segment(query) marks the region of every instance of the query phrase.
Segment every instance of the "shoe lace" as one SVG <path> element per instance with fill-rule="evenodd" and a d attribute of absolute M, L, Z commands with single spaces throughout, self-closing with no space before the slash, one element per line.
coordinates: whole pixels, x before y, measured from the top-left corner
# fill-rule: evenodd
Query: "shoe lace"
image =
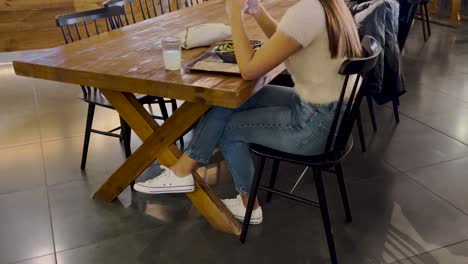
<path fill-rule="evenodd" d="M 170 173 L 169 172 L 169 168 L 165 167 L 164 165 L 160 165 L 160 168 L 163 170 L 161 174 L 150 180 L 149 179 L 149 183 L 150 183 L 156 180 L 157 179 L 161 179 L 169 177 Z"/>
<path fill-rule="evenodd" d="M 227 199 L 223 199 L 224 202 L 227 203 L 239 203 L 237 202 L 241 199 L 239 194 L 238 196 L 237 194 L 236 198 Z"/>

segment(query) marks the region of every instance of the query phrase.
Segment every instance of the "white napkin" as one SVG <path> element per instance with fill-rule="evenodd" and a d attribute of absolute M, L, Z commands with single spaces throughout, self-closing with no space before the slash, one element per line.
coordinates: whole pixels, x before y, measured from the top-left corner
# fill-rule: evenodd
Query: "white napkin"
<path fill-rule="evenodd" d="M 221 23 L 207 23 L 187 28 L 187 29 L 175 35 L 182 40 L 182 47 L 185 49 L 189 49 L 204 46 L 208 46 L 214 43 L 224 40 L 232 36 L 231 27 Z"/>

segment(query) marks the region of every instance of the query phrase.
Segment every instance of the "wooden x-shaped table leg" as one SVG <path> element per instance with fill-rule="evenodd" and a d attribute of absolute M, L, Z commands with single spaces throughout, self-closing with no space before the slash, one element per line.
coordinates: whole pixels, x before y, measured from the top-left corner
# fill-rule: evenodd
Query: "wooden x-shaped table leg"
<path fill-rule="evenodd" d="M 137 100 L 134 94 L 101 89 L 104 95 L 140 138 L 143 140 L 143 144 L 118 168 L 94 194 L 93 198 L 99 200 L 112 201 L 126 188 L 147 168 L 157 159 L 163 165 L 168 167 L 174 164 L 181 153 L 173 143 L 188 130 L 210 107 L 209 105 L 185 102 L 161 127 L 155 122 L 151 116 Z M 239 223 L 216 196 L 208 185 L 202 180 L 198 174 L 194 173 L 196 184 L 196 192 L 186 194 L 194 205 L 207 220 L 214 229 L 224 232 L 239 235 L 241 228 Z"/>

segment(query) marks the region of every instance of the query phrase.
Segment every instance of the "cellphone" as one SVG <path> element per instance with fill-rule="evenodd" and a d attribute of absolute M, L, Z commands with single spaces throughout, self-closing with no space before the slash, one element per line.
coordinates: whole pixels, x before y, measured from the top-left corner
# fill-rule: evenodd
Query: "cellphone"
<path fill-rule="evenodd" d="M 249 5 L 248 1 L 247 1 L 244 7 L 244 12 L 248 10 L 249 8 L 250 10 L 250 5 Z"/>

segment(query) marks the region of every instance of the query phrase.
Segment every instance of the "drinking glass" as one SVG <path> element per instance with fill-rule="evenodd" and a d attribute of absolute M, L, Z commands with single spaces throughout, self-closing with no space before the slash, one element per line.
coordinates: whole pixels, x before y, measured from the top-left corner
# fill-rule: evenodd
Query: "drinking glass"
<path fill-rule="evenodd" d="M 164 39 L 160 42 L 162 43 L 163 57 L 165 69 L 170 70 L 179 70 L 181 66 L 181 41 L 179 38 L 175 37 L 169 37 Z"/>

